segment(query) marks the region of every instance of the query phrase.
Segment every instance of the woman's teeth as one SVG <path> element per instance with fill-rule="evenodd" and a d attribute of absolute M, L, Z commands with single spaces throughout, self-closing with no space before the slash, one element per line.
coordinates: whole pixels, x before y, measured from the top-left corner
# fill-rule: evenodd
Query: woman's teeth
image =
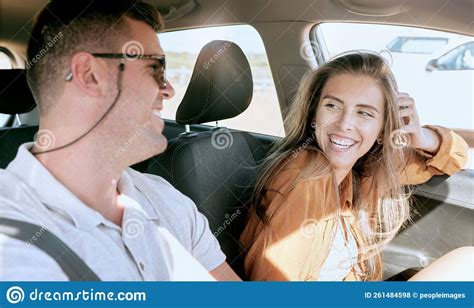
<path fill-rule="evenodd" d="M 158 110 L 153 110 L 153 114 L 161 118 L 161 112 Z"/>
<path fill-rule="evenodd" d="M 351 139 L 341 138 L 334 136 L 329 136 L 329 138 L 332 144 L 336 146 L 337 148 L 346 149 L 350 147 L 356 143 L 355 141 Z"/>

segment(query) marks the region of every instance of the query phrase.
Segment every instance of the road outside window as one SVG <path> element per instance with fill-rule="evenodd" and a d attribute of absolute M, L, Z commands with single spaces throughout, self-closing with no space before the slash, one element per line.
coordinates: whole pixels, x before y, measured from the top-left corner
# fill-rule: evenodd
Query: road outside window
<path fill-rule="evenodd" d="M 174 120 L 177 108 L 183 97 L 190 80 L 197 57 L 203 46 L 214 40 L 229 40 L 240 46 L 249 61 L 252 72 L 254 87 L 252 102 L 247 110 L 235 118 L 219 121 L 219 126 L 277 136 L 284 136 L 283 122 L 274 83 L 262 40 L 258 33 L 253 27 L 246 25 L 237 25 L 177 31 L 159 34 L 161 44 L 167 55 L 167 76 L 175 88 L 176 94 L 174 98 L 166 102 L 162 114 L 163 118 Z M 210 125 L 215 125 L 215 123 L 203 123 Z"/>

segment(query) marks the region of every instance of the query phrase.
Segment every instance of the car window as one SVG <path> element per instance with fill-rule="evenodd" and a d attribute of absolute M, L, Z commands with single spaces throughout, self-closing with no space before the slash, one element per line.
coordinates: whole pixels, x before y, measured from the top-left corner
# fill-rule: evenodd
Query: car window
<path fill-rule="evenodd" d="M 3 52 L 0 51 L 0 69 L 12 69 L 13 67 L 11 60 L 9 56 Z M 4 127 L 8 122 L 9 118 L 10 120 L 10 115 L 2 114 L 0 112 L 0 127 Z"/>
<path fill-rule="evenodd" d="M 159 34 L 159 38 L 167 57 L 167 76 L 176 90 L 175 98 L 165 102 L 162 114 L 163 118 L 174 120 L 177 108 L 183 97 L 190 81 L 196 59 L 203 46 L 213 40 L 229 40 L 240 46 L 249 61 L 252 72 L 254 87 L 252 102 L 247 110 L 235 118 L 219 121 L 218 126 L 278 136 L 284 136 L 283 122 L 274 83 L 263 43 L 258 33 L 253 27 L 246 25 L 238 25 L 176 31 Z M 215 125 L 215 122 L 203 124 Z"/>
<path fill-rule="evenodd" d="M 0 51 L 0 69 L 12 69 L 13 67 L 12 62 L 9 56 L 3 52 Z"/>
<path fill-rule="evenodd" d="M 474 70 L 474 42 L 472 42 L 467 44 L 460 46 L 452 50 L 439 58 L 437 61 L 436 70 Z"/>
<path fill-rule="evenodd" d="M 448 39 L 440 37 L 396 37 L 392 42 L 387 45 L 387 49 L 392 52 L 411 53 L 415 53 L 430 54 L 444 46 L 448 43 Z"/>
<path fill-rule="evenodd" d="M 314 28 L 312 32 L 312 39 L 317 41 L 313 46 L 320 46 L 326 58 L 333 57 L 341 53 L 357 49 L 368 50 L 379 53 L 390 63 L 400 91 L 409 93 L 415 100 L 421 124 L 436 124 L 474 134 L 473 104 L 474 98 L 473 89 L 474 71 L 463 68 L 472 67 L 473 51 L 474 38 L 457 34 L 420 28 L 372 24 L 338 23 L 324 23 Z M 395 45 L 411 42 L 409 46 L 416 46 L 417 53 L 393 52 L 387 49 L 404 48 Z M 428 64 L 441 55 L 437 63 L 445 63 L 446 67 L 452 67 L 453 70 L 447 70 L 427 69 Z M 435 44 L 426 37 L 445 38 L 448 44 Z M 474 169 L 474 149 L 471 148 L 468 166 Z M 402 38 L 412 38 L 406 42 L 402 42 Z"/>

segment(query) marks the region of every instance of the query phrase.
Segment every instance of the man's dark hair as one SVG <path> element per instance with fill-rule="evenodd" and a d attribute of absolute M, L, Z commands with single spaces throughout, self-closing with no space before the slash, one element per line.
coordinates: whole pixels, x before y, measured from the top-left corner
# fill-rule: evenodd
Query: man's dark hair
<path fill-rule="evenodd" d="M 127 36 L 127 25 L 123 20 L 125 16 L 136 20 L 145 22 L 157 32 L 162 29 L 162 20 L 158 11 L 152 5 L 136 0 L 117 0 L 113 1 L 99 0 L 51 0 L 38 14 L 35 19 L 27 50 L 27 62 L 26 66 L 29 86 L 43 115 L 49 110 L 59 90 L 63 88 L 62 80 L 69 70 L 68 62 L 73 54 L 80 51 L 95 52 L 121 52 L 120 48 L 126 41 L 134 39 Z"/>

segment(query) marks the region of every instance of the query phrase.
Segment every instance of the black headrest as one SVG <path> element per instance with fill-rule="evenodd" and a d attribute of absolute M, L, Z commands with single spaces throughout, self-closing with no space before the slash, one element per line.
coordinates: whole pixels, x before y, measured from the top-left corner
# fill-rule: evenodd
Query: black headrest
<path fill-rule="evenodd" d="M 7 114 L 16 114 L 27 113 L 36 107 L 35 101 L 27 83 L 26 71 L 22 69 L 6 69 L 4 70 L 0 70 L 0 113 Z"/>
<path fill-rule="evenodd" d="M 198 56 L 190 82 L 183 99 L 179 106 L 176 116 L 176 121 L 181 124 L 197 124 L 221 120 L 231 118 L 240 114 L 247 109 L 251 101 L 253 92 L 253 82 L 250 67 L 246 57 L 238 45 L 229 41 L 216 40 L 205 45 Z"/>

